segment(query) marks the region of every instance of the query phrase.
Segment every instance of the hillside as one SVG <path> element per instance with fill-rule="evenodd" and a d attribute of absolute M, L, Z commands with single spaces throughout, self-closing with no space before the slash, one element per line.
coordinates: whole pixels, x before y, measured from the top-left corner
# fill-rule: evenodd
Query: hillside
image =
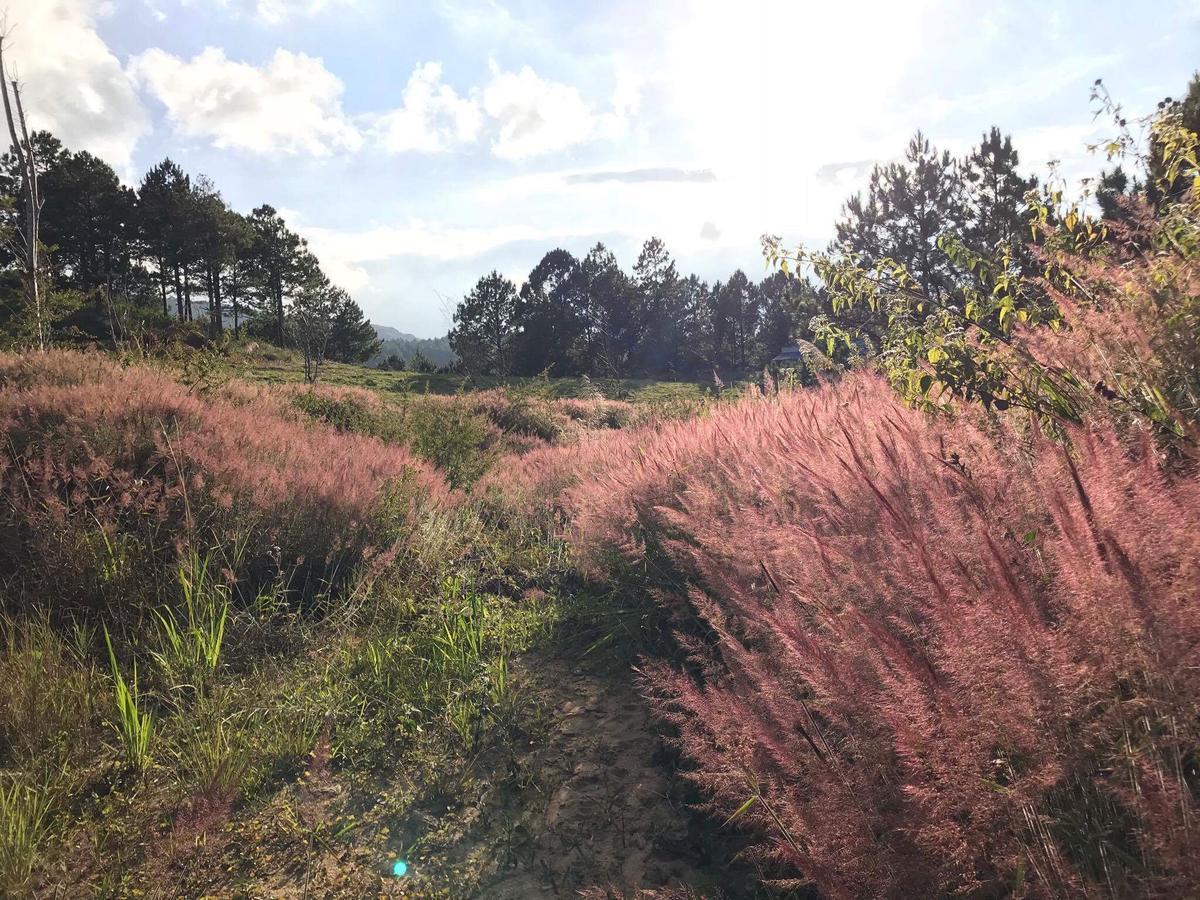
<path fill-rule="evenodd" d="M 376 327 L 376 331 L 382 341 L 381 349 L 367 360 L 366 365 L 375 369 L 394 358 L 398 358 L 410 366 L 418 357 L 422 357 L 436 367 L 447 367 L 453 365 L 458 358 L 451 348 L 447 337 L 423 339 L 397 332 L 393 329 Z"/>
<path fill-rule="evenodd" d="M 65 82 L 59 57 L 20 57 L 51 89 L 25 97 L 0 20 L 0 84 L 12 142 L 0 168 L 0 790 L 0 897 L 714 900 L 1133 900 L 1200 896 L 1200 75 L 1140 115 L 1091 84 L 1099 169 L 1069 188 L 1078 160 L 1034 173 L 999 126 L 965 139 L 946 123 L 1038 88 L 1021 109 L 1028 145 L 1084 134 L 1071 119 L 1045 120 L 1076 72 L 1074 43 L 1126 67 L 1102 13 L 829 8 L 818 15 L 724 5 L 659 13 L 621 4 L 545 17 L 514 7 L 407 9 L 395 16 L 317 3 L 205 8 L 105 10 L 70 3 L 30 7 L 73 53 Z M 424 339 L 371 323 L 345 284 L 371 296 L 436 296 L 443 281 L 463 288 L 446 338 Z M 215 161 L 244 207 L 168 156 L 129 186 L 117 173 L 139 166 L 140 115 L 182 137 L 179 159 Z M 103 111 L 114 165 L 26 125 L 25 101 L 50 97 L 31 122 Z M 858 179 L 824 237 L 805 247 L 768 233 L 748 258 L 734 251 L 759 218 L 804 230 L 842 177 Z M 240 44 L 270 57 L 245 63 L 214 43 L 189 60 L 141 41 L 146 33 L 207 39 L 233 14 Z M 1136 98 L 1158 90 L 1178 37 L 1146 37 L 1168 15 L 1124 17 L 1119 36 L 1154 49 Z M 389 70 L 416 39 L 423 60 L 405 84 L 345 82 L 327 66 Z M 939 146 L 920 130 L 901 148 L 878 143 L 918 106 L 948 130 Z M 667 226 L 681 257 L 629 224 Z M 845 48 L 885 60 L 851 76 Z M 717 125 L 771 121 L 767 140 Z M 257 312 L 232 333 L 224 325 L 234 302 Z M 553 67 L 505 69 L 537 49 Z M 429 323 L 437 310 L 412 307 L 395 320 Z M 480 40 L 506 47 L 483 67 Z M 483 175 L 460 190 L 461 165 Z M 623 37 L 590 58 L 589 43 Z"/>

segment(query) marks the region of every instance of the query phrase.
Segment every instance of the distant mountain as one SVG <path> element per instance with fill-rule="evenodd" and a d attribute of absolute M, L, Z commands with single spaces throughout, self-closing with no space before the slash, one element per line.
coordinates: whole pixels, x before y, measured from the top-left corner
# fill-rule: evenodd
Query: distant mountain
<path fill-rule="evenodd" d="M 436 366 L 450 365 L 457 360 L 457 356 L 450 347 L 448 336 L 424 339 L 405 334 L 393 329 L 376 327 L 383 342 L 380 351 L 368 360 L 367 365 L 371 367 L 378 367 L 391 356 L 397 356 L 408 363 L 419 353 Z M 401 334 L 401 338 L 385 338 L 385 332 Z"/>
<path fill-rule="evenodd" d="M 376 333 L 380 340 L 387 341 L 401 341 L 410 342 L 419 340 L 416 336 L 408 333 L 402 332 L 395 328 L 388 326 L 378 325 L 374 325 Z"/>

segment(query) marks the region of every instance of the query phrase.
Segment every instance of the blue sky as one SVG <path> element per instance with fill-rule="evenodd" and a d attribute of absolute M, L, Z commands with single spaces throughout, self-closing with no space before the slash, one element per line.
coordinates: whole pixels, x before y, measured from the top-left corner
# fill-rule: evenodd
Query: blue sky
<path fill-rule="evenodd" d="M 102 154 L 131 184 L 164 155 L 214 180 L 232 206 L 242 212 L 269 201 L 307 238 L 330 276 L 350 290 L 373 320 L 427 337 L 446 332 L 450 308 L 482 273 L 496 268 L 519 282 L 545 251 L 559 245 L 578 253 L 603 240 L 629 268 L 647 236 L 662 236 L 683 269 L 714 280 L 741 266 L 754 278 L 763 274 L 758 235 L 779 232 L 790 242 L 825 243 L 843 198 L 862 186 L 872 163 L 896 157 L 915 128 L 958 153 L 994 123 L 1012 134 L 1026 168 L 1041 175 L 1052 158 L 1070 180 L 1095 172 L 1103 164 L 1085 149 L 1108 130 L 1093 121 L 1088 89 L 1099 76 L 1131 113 L 1149 111 L 1160 97 L 1181 91 L 1200 60 L 1200 0 L 987 3 L 950 0 L 814 3 L 772 0 L 573 3 L 511 0 L 8 0 L 11 47 L 36 125 L 51 128 L 72 147 Z"/>

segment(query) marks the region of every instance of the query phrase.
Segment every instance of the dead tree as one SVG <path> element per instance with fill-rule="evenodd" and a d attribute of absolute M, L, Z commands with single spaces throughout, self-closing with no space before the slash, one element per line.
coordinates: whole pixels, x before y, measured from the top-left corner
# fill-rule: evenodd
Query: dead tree
<path fill-rule="evenodd" d="M 7 35 L 0 25 L 0 87 L 7 124 L 20 177 L 24 206 L 24 228 L 14 242 L 24 267 L 29 306 L 34 316 L 37 343 L 39 350 L 45 350 L 47 342 L 47 326 L 40 280 L 39 237 L 39 222 L 43 200 L 38 183 L 38 168 L 35 149 L 27 128 L 19 84 L 16 78 L 9 78 L 8 69 L 3 58 L 3 44 Z"/>

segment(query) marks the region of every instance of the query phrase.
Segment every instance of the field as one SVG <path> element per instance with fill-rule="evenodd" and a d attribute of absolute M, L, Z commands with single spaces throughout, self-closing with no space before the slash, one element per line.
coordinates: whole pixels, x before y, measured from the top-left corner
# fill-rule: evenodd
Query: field
<path fill-rule="evenodd" d="M 696 384 L 534 379 L 484 383 L 326 366 L 320 385 L 302 385 L 294 353 L 236 345 L 139 357 L 65 351 L 0 355 L 0 427 L 4 432 L 0 663 L 0 875 L 9 894 L 209 896 L 809 896 L 811 872 L 825 896 L 923 896 L 1032 878 L 1040 896 L 1110 887 L 1113 896 L 1178 893 L 1194 882 L 1195 617 L 1200 489 L 1191 466 L 1102 412 L 1061 429 L 1059 441 L 969 405 L 941 418 L 912 408 L 877 374 L 853 371 L 811 390 L 768 383 L 718 391 Z"/>
<path fill-rule="evenodd" d="M 104 357 L 67 354 L 0 358 L 4 426 L 9 438 L 6 526 L 30 540 L 5 546 L 5 579 L 0 699 L 6 833 L 0 836 L 0 874 L 9 893 L 57 891 L 125 896 L 150 882 L 179 895 L 470 895 L 525 896 L 604 884 L 728 883 L 743 876 L 722 870 L 739 845 L 685 811 L 691 794 L 664 763 L 648 709 L 623 674 L 640 648 L 660 641 L 658 614 L 645 602 L 617 603 L 603 585 L 582 585 L 550 517 L 537 510 L 509 513 L 495 496 L 462 493 L 483 475 L 504 472 L 504 459 L 644 420 L 692 414 L 709 402 L 697 386 L 630 385 L 637 403 L 569 397 L 582 383 L 539 382 L 473 392 L 442 378 L 424 394 L 391 375 L 330 365 L 316 390 L 299 387 L 295 357 L 215 359 L 182 351 L 180 356 L 118 367 Z M 46 470 L 33 457 L 51 448 L 60 463 Z M 18 484 L 39 485 L 28 502 L 16 501 Z"/>
<path fill-rule="evenodd" d="M 320 380 L 323 384 L 365 388 L 386 393 L 456 394 L 460 392 L 501 388 L 540 393 L 553 397 L 570 398 L 586 397 L 598 393 L 608 399 L 648 403 L 696 400 L 713 392 L 713 381 L 670 381 L 642 378 L 608 379 L 513 377 L 389 371 L 333 362 L 323 364 Z M 296 351 L 250 344 L 251 349 L 234 344 L 225 361 L 231 372 L 248 381 L 269 384 L 294 384 L 303 382 L 303 367 Z"/>

